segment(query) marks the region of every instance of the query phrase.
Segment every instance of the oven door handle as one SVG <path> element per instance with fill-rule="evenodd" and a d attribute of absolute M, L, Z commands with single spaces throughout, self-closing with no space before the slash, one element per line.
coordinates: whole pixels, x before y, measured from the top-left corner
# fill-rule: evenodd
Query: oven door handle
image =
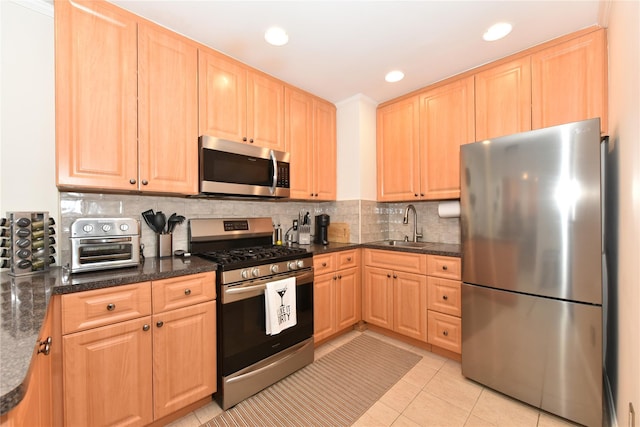
<path fill-rule="evenodd" d="M 296 278 L 296 286 L 300 286 L 306 284 L 313 283 L 313 269 L 305 272 L 301 272 L 270 278 L 266 278 L 249 284 L 232 286 L 227 288 L 223 287 L 222 303 L 224 304 L 263 294 L 266 289 L 267 283 L 275 280 L 279 280 L 292 277 Z"/>

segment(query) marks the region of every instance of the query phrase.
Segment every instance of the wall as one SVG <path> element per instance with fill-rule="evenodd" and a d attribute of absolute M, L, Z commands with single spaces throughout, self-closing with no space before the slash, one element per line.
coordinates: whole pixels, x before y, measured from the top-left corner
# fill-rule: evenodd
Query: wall
<path fill-rule="evenodd" d="M 609 116 L 610 146 L 606 164 L 608 171 L 606 189 L 608 214 L 605 230 L 608 240 L 607 248 L 609 281 L 608 285 L 606 319 L 607 341 L 605 351 L 605 365 L 614 400 L 618 426 L 640 425 L 640 336 L 640 312 L 638 308 L 640 301 L 640 95 L 640 1 L 611 1 L 608 26 L 609 58 Z M 630 421 L 629 411 L 630 402 L 635 408 L 635 425 Z"/>
<path fill-rule="evenodd" d="M 11 1 L 0 1 L 0 55 L 1 59 L 0 90 L 1 95 L 0 108 L 0 216 L 4 217 L 7 211 L 46 211 L 58 220 L 58 194 L 55 184 L 55 135 L 53 7 L 42 1 L 34 0 L 24 0 L 19 3 Z"/>

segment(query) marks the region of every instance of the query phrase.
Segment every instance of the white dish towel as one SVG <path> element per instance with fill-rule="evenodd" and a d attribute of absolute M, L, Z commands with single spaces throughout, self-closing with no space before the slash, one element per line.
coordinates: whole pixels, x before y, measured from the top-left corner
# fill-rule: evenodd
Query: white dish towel
<path fill-rule="evenodd" d="M 267 283 L 265 293 L 266 335 L 273 335 L 279 334 L 283 330 L 297 324 L 296 312 L 296 280 L 294 277 Z"/>

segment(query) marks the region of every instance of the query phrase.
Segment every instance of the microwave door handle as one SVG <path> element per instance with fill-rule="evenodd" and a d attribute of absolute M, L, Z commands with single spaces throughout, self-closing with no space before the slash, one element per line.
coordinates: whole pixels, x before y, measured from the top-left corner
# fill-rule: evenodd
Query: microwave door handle
<path fill-rule="evenodd" d="M 275 194 L 275 193 L 277 182 L 278 177 L 277 162 L 274 151 L 270 149 L 269 154 L 269 155 L 273 165 L 273 170 L 272 185 L 270 188 L 270 193 L 271 195 Z"/>

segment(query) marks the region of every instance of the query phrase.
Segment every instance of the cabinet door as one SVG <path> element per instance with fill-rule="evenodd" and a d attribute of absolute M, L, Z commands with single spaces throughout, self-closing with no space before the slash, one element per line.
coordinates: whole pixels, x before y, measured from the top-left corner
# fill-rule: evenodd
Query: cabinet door
<path fill-rule="evenodd" d="M 152 393 L 152 333 L 149 329 L 151 318 L 146 317 L 63 336 L 63 377 L 65 426 L 145 426 L 153 421 Z"/>
<path fill-rule="evenodd" d="M 365 267 L 363 281 L 363 316 L 365 321 L 392 330 L 393 328 L 393 311 L 394 307 L 393 300 L 393 291 L 391 271 L 372 267 Z"/>
<path fill-rule="evenodd" d="M 62 187 L 88 187 L 98 189 L 125 190 L 136 190 L 138 173 L 137 132 L 137 33 L 135 16 L 106 2 L 79 0 L 74 2 L 62 0 L 55 3 L 56 95 L 56 140 L 57 186 Z"/>
<path fill-rule="evenodd" d="M 318 100 L 314 100 L 314 118 L 313 122 L 314 150 L 313 156 L 314 162 L 313 177 L 314 198 L 318 200 L 336 200 L 337 160 L 336 131 L 336 110 L 334 105 L 327 102 L 322 102 Z"/>
<path fill-rule="evenodd" d="M 360 275 L 360 269 L 356 267 L 345 270 L 337 271 L 338 280 L 335 292 L 336 296 L 335 302 L 336 312 L 336 331 L 340 331 L 353 325 L 361 320 L 361 298 Z"/>
<path fill-rule="evenodd" d="M 138 33 L 138 118 L 139 158 L 139 184 L 142 191 L 184 194 L 198 194 L 198 124 L 197 47 L 187 39 L 158 26 L 141 22 Z"/>
<path fill-rule="evenodd" d="M 415 200 L 420 197 L 420 162 L 419 139 L 419 100 L 417 96 L 379 108 L 377 112 L 377 195 L 379 201 L 394 201 Z"/>
<path fill-rule="evenodd" d="M 400 272 L 394 272 L 394 331 L 407 336 L 426 342 L 427 338 L 427 280 L 426 276 Z"/>
<path fill-rule="evenodd" d="M 247 123 L 246 136 L 250 143 L 267 148 L 281 151 L 285 151 L 284 124 L 284 85 L 278 81 L 257 73 L 249 71 L 247 75 Z"/>
<path fill-rule="evenodd" d="M 291 169 L 290 176 L 290 199 L 310 199 L 313 195 L 312 187 L 313 171 L 313 98 L 299 91 L 285 87 L 285 133 L 286 149 L 290 154 Z"/>
<path fill-rule="evenodd" d="M 475 75 L 475 140 L 482 140 L 531 130 L 531 61 L 529 56 L 486 70 Z"/>
<path fill-rule="evenodd" d="M 53 425 L 52 386 L 52 361 L 51 346 L 48 352 L 44 352 L 44 345 L 38 344 L 52 336 L 52 320 L 53 312 L 50 307 L 48 311 L 31 358 L 31 364 L 26 385 L 25 395 L 18 405 L 0 417 L 0 427 L 9 427 L 38 426 L 44 427 Z M 61 345 L 55 339 L 50 345 Z"/>
<path fill-rule="evenodd" d="M 158 419 L 216 392 L 216 312 L 215 301 L 211 301 L 154 315 L 153 320 L 153 369 L 154 417 Z"/>
<path fill-rule="evenodd" d="M 199 135 L 209 135 L 242 143 L 246 137 L 247 91 L 247 70 L 242 65 L 211 50 L 199 49 L 198 71 L 199 87 Z"/>
<path fill-rule="evenodd" d="M 544 50 L 532 56 L 532 128 L 537 129 L 597 117 L 601 117 L 601 132 L 607 133 L 607 63 L 605 30 L 602 29 Z"/>
<path fill-rule="evenodd" d="M 421 182 L 420 186 L 425 199 L 451 199 L 460 197 L 460 182 L 459 161 L 460 145 L 475 142 L 474 78 L 471 76 L 428 91 L 420 95 L 420 128 Z"/>
<path fill-rule="evenodd" d="M 337 277 L 335 273 L 329 273 L 314 277 L 314 341 L 318 342 L 331 335 L 335 332 L 335 290 Z"/>

